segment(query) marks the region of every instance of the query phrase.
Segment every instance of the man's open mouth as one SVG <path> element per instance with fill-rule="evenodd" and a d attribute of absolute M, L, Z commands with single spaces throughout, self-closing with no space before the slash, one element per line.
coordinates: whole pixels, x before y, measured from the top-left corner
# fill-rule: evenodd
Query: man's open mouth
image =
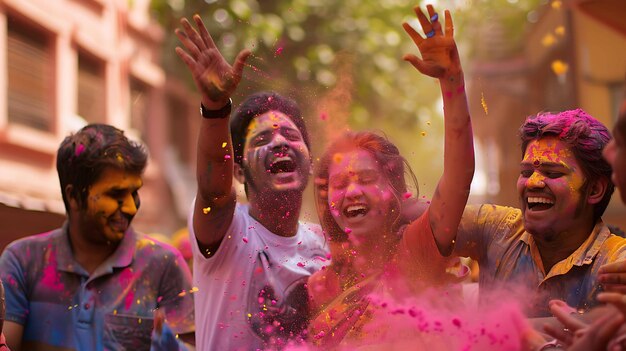
<path fill-rule="evenodd" d="M 552 208 L 554 205 L 554 201 L 551 199 L 544 197 L 529 196 L 527 199 L 527 206 L 529 210 L 534 211 L 543 211 Z"/>
<path fill-rule="evenodd" d="M 294 172 L 296 169 L 296 164 L 290 157 L 286 156 L 285 157 L 281 157 L 274 160 L 269 166 L 268 171 L 273 174 L 280 173 L 285 173 Z"/>

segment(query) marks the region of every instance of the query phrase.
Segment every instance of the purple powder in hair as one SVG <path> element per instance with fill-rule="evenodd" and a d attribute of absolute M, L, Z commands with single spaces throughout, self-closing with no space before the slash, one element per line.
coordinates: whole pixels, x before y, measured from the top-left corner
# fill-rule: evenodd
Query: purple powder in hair
<path fill-rule="evenodd" d="M 75 156 L 78 157 L 85 149 L 84 145 L 82 144 L 80 144 L 76 147 L 75 152 Z"/>

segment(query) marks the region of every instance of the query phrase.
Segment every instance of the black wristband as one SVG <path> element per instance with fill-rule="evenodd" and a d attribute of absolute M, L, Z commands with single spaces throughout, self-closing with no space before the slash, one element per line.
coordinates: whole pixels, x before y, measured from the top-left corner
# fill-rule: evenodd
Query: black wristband
<path fill-rule="evenodd" d="M 232 109 L 232 101 L 229 97 L 227 104 L 223 107 L 217 110 L 208 110 L 201 102 L 200 111 L 201 115 L 203 118 L 210 119 L 222 119 L 228 117 L 229 117 Z"/>

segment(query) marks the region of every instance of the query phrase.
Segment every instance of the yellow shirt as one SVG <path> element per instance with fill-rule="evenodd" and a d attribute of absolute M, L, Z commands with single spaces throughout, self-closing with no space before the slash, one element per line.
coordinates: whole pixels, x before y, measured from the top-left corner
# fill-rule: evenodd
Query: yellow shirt
<path fill-rule="evenodd" d="M 550 299 L 560 299 L 580 310 L 586 310 L 598 304 L 595 298 L 601 288 L 597 282 L 597 274 L 601 265 L 625 259 L 626 255 L 626 239 L 611 234 L 607 226 L 599 219 L 586 241 L 568 257 L 554 265 L 548 272 L 544 272 L 543 266 L 538 249 L 531 234 L 525 231 L 521 211 L 514 208 L 486 204 L 466 206 L 457 236 L 454 254 L 461 256 L 468 256 L 478 261 L 480 269 L 479 285 L 481 290 L 480 303 L 490 303 L 486 292 L 498 290 L 514 295 L 526 309 L 527 317 L 542 317 L 551 316 L 547 305 Z"/>

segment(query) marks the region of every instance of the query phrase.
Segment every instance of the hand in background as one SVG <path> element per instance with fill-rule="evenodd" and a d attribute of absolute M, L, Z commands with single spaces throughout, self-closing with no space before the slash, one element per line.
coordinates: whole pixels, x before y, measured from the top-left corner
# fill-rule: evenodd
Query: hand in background
<path fill-rule="evenodd" d="M 154 328 L 151 337 L 151 344 L 150 351 L 189 351 L 182 342 L 178 340 L 173 332 L 165 322 L 165 315 L 161 310 L 157 309 L 154 314 Z"/>
<path fill-rule="evenodd" d="M 590 325 L 577 317 L 576 313 L 571 313 L 575 310 L 562 301 L 556 300 L 550 301 L 550 309 L 554 316 L 563 324 L 564 328 L 560 328 L 549 325 L 545 325 L 545 331 L 550 335 L 559 341 L 561 345 L 566 346 L 567 350 L 576 351 L 595 351 L 606 350 L 609 342 L 615 335 L 624 321 L 624 317 L 622 313 L 613 309 L 608 311 L 594 320 Z"/>
<path fill-rule="evenodd" d="M 626 294 L 626 261 L 618 261 L 610 264 L 606 264 L 600 267 L 598 274 L 598 281 L 603 287 L 605 291 L 614 292 L 619 293 Z"/>

